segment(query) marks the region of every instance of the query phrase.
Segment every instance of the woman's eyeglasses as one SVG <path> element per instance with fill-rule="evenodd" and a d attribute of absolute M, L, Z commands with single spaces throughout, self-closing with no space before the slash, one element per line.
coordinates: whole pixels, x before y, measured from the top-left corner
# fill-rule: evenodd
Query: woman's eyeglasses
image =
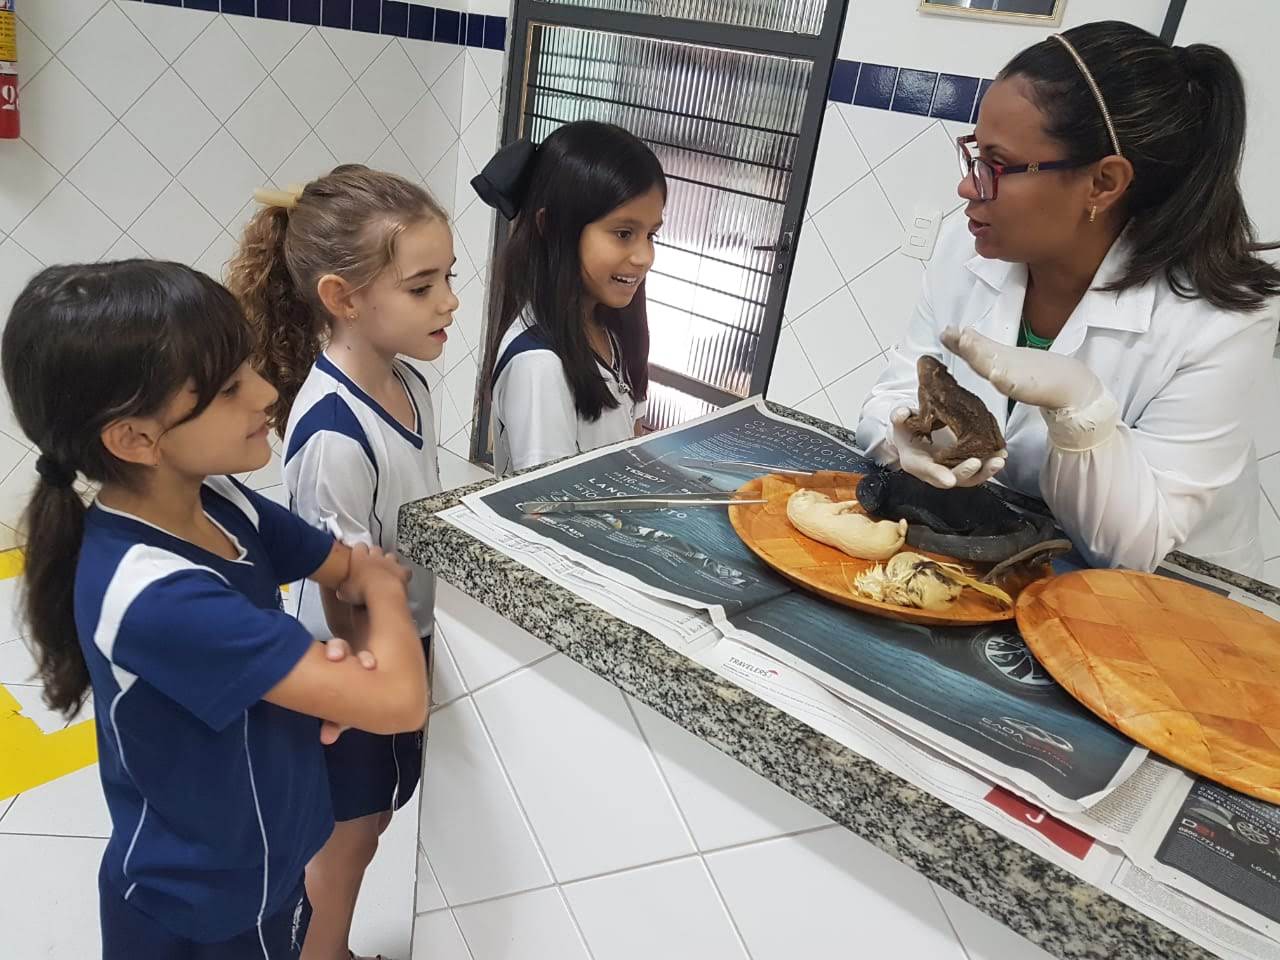
<path fill-rule="evenodd" d="M 970 177 L 981 200 L 995 200 L 998 195 L 998 186 L 1000 177 L 1017 174 L 1077 168 L 1089 164 L 1062 160 L 1030 163 L 1021 165 L 1003 165 L 986 160 L 977 154 L 977 138 L 973 135 L 957 137 L 956 144 L 962 175 Z"/>

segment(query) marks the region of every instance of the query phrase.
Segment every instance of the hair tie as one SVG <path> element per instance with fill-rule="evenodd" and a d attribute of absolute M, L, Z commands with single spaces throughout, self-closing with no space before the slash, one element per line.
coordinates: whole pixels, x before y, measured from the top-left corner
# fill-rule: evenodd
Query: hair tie
<path fill-rule="evenodd" d="M 526 139 L 519 139 L 501 148 L 470 183 L 473 188 L 484 203 L 498 211 L 508 220 L 514 220 L 522 205 L 534 164 L 538 147 Z"/>
<path fill-rule="evenodd" d="M 1109 135 L 1114 154 L 1118 156 L 1123 156 L 1111 116 L 1101 91 L 1086 63 L 1067 38 L 1061 34 L 1050 35 L 1063 46 L 1077 65 L 1096 101 L 1101 113 Z"/>
<path fill-rule="evenodd" d="M 76 477 L 76 471 L 64 465 L 49 454 L 41 453 L 36 462 L 35 466 L 37 474 L 43 481 L 56 488 L 68 488 L 73 485 Z"/>
<path fill-rule="evenodd" d="M 305 187 L 301 185 L 289 185 L 283 190 L 272 188 L 256 188 L 253 193 L 253 199 L 258 203 L 264 206 L 281 208 L 290 211 L 296 207 L 304 191 Z"/>

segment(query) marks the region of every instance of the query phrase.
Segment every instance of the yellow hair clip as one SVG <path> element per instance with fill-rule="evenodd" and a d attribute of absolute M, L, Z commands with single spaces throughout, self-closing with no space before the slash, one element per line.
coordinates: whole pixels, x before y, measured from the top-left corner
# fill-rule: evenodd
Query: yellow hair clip
<path fill-rule="evenodd" d="M 254 190 L 253 197 L 256 202 L 262 205 L 272 207 L 279 207 L 289 211 L 295 208 L 305 189 L 303 185 L 289 185 L 284 190 L 269 188 L 258 188 Z"/>

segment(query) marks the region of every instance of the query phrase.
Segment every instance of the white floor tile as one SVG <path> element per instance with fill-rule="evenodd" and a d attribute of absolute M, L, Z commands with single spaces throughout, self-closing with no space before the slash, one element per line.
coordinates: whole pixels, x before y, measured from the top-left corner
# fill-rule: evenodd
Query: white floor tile
<path fill-rule="evenodd" d="M 447 904 L 427 858 L 419 849 L 418 854 L 418 868 L 416 884 L 416 896 L 415 911 L 419 914 L 446 908 Z"/>
<path fill-rule="evenodd" d="M 795 334 L 822 386 L 826 386 L 839 379 L 881 352 L 881 348 L 848 290 L 842 288 L 791 324 L 789 330 Z"/>
<path fill-rule="evenodd" d="M 702 863 L 694 857 L 568 885 L 564 889 L 595 960 L 721 960 L 743 960 L 746 956 Z M 789 956 L 818 956 L 798 951 Z"/>
<path fill-rule="evenodd" d="M 35 723 L 42 733 L 49 734 L 63 729 L 67 724 L 67 719 L 58 712 L 49 708 L 43 701 L 43 687 L 36 685 L 5 684 L 5 690 L 18 702 L 20 711 L 23 717 Z"/>
<path fill-rule="evenodd" d="M 813 219 L 845 281 L 851 281 L 901 245 L 903 228 L 875 178 L 866 177 L 836 199 Z"/>
<path fill-rule="evenodd" d="M 437 618 L 448 628 L 451 649 L 467 688 L 475 690 L 554 652 L 553 648 L 471 598 L 458 589 L 446 583 L 440 583 L 437 596 Z"/>
<path fill-rule="evenodd" d="M 36 663 L 24 639 L 16 638 L 0 643 L 0 684 L 31 685 L 39 682 L 35 679 Z"/>
<path fill-rule="evenodd" d="M 35 837 L 0 835 L 0 862 L 7 866 L 0 874 L 0 903 L 4 903 L 4 955 L 25 960 L 62 960 L 66 958 L 93 958 L 101 955 L 97 883 L 98 867 L 107 842 L 95 839 Z"/>
<path fill-rule="evenodd" d="M 749 842 L 828 825 L 830 820 L 731 758 L 643 704 L 631 699 L 632 706 L 700 849 L 704 851 Z"/>
<path fill-rule="evenodd" d="M 461 903 L 504 895 L 547 885 L 551 879 L 505 779 L 470 698 L 464 698 L 433 713 L 428 741 L 423 797 L 421 839 L 447 901 Z"/>
<path fill-rule="evenodd" d="M 19 462 L 0 482 L 0 520 L 16 529 L 21 529 L 21 520 L 35 486 L 37 479 L 34 466 L 37 454 L 29 451 Z"/>
<path fill-rule="evenodd" d="M 1048 960 L 1049 954 L 994 919 L 945 890 L 934 886 L 946 913 L 970 960 Z"/>
<path fill-rule="evenodd" d="M 412 960 L 474 960 L 469 952 L 451 912 L 446 909 L 424 914 L 416 918 L 413 941 Z"/>
<path fill-rule="evenodd" d="M 849 288 L 882 348 L 889 349 L 903 338 L 916 305 L 921 296 L 923 271 L 921 262 L 900 253 L 893 253 L 852 282 Z"/>
<path fill-rule="evenodd" d="M 562 882 L 692 853 L 693 847 L 620 691 L 562 655 L 553 656 L 473 695 L 557 879 Z"/>
<path fill-rule="evenodd" d="M 790 960 L 795 957 L 831 957 L 848 955 L 851 930 L 856 930 L 859 957 L 926 957 L 932 960 L 963 960 L 964 954 L 926 879 L 844 829 L 836 828 L 709 855 L 706 860 L 755 960 Z"/>
<path fill-rule="evenodd" d="M 484 903 L 455 909 L 455 915 L 474 960 L 588 960 L 588 955 L 561 894 L 556 889 L 544 889 Z"/>
<path fill-rule="evenodd" d="M 111 832 L 111 822 L 102 790 L 98 768 L 95 764 L 22 793 L 0 825 L 0 834 L 44 834 L 65 837 L 89 837 L 107 839 Z"/>
<path fill-rule="evenodd" d="M 410 954 L 415 905 L 414 879 L 417 865 L 418 800 L 414 798 L 394 816 L 390 825 L 380 839 L 378 850 L 365 876 L 354 918 L 350 942 L 358 955 L 376 955 L 380 953 L 388 957 L 403 958 Z"/>
<path fill-rule="evenodd" d="M 820 210 L 869 172 L 870 168 L 843 119 L 837 104 L 829 103 L 826 109 L 809 190 L 807 209 L 812 213 Z"/>

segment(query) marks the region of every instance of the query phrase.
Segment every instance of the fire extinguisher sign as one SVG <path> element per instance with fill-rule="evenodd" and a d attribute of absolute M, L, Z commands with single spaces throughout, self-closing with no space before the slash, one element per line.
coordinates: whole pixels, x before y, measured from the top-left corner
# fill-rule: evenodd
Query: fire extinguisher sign
<path fill-rule="evenodd" d="M 19 122 L 15 0 L 0 0 L 0 139 L 16 139 L 20 133 Z"/>

